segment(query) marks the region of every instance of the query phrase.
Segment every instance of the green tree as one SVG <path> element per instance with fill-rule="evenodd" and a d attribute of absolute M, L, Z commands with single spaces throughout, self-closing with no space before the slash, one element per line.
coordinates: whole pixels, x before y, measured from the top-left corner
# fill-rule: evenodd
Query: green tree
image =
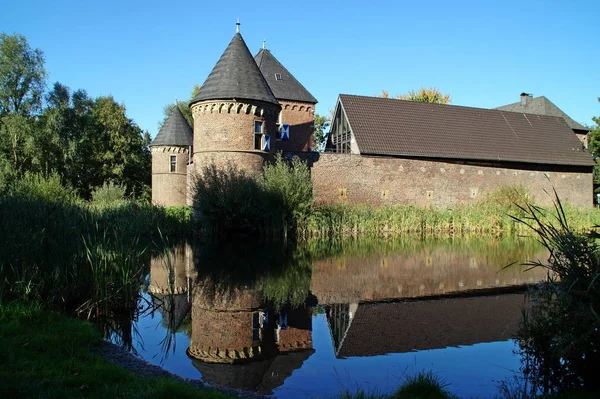
<path fill-rule="evenodd" d="M 149 135 L 145 133 L 131 120 L 127 118 L 125 106 L 117 103 L 111 96 L 97 98 L 94 105 L 93 114 L 98 131 L 97 132 L 101 138 L 99 147 L 95 149 L 95 156 L 101 160 L 102 164 L 101 169 L 102 181 L 99 186 L 108 180 L 127 187 L 127 194 L 142 195 L 147 195 L 151 179 L 150 168 Z"/>
<path fill-rule="evenodd" d="M 194 99 L 199 92 L 201 86 L 194 85 L 190 98 L 186 101 L 176 101 L 177 105 L 184 116 L 188 122 L 190 126 L 193 126 L 193 118 L 191 110 L 189 106 L 190 102 Z M 176 104 L 172 103 L 167 105 L 163 109 L 163 119 L 159 123 L 159 128 L 161 128 L 172 111 Z"/>
<path fill-rule="evenodd" d="M 327 139 L 327 135 L 325 131 L 329 125 L 331 121 L 331 117 L 315 114 L 314 127 L 314 141 L 315 149 L 321 150 L 325 147 Z"/>
<path fill-rule="evenodd" d="M 0 32 L 0 117 L 10 113 L 15 114 L 30 115 L 38 111 L 41 107 L 41 103 L 45 85 L 46 73 L 44 66 L 44 57 L 41 49 L 32 49 L 24 36 L 18 34 L 10 35 Z"/>
<path fill-rule="evenodd" d="M 447 104 L 451 103 L 451 98 L 449 94 L 444 94 L 436 88 L 430 87 L 432 88 L 422 88 L 418 91 L 411 90 L 407 94 L 394 96 L 394 98 L 403 100 L 419 102 L 430 103 Z M 389 92 L 383 89 L 380 97 L 386 98 L 390 98 Z"/>

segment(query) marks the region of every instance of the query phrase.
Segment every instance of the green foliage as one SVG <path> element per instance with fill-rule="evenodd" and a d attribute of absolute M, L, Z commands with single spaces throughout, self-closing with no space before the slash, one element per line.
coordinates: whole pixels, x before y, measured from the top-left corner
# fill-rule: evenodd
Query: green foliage
<path fill-rule="evenodd" d="M 8 398 L 33 397 L 78 398 L 82 397 L 95 398 L 159 398 L 164 397 L 193 398 L 227 398 L 228 396 L 209 390 L 196 388 L 184 382 L 172 379 L 142 377 L 102 358 L 97 349 L 103 344 L 98 331 L 92 324 L 72 319 L 54 312 L 43 311 L 39 305 L 15 302 L 8 304 L 0 304 L 0 363 L 11 367 L 0 367 L 0 397 Z"/>
<path fill-rule="evenodd" d="M 312 182 L 308 168 L 302 161 L 296 158 L 289 163 L 278 154 L 275 163 L 266 166 L 262 174 L 258 176 L 250 176 L 231 163 L 222 168 L 212 164 L 205 167 L 195 183 L 194 192 L 194 208 L 201 229 L 207 234 L 215 236 L 226 236 L 236 234 L 253 234 L 261 236 L 271 236 L 296 232 L 297 223 L 306 217 L 312 204 Z"/>
<path fill-rule="evenodd" d="M 284 229 L 287 230 L 287 226 L 295 226 L 295 224 L 309 213 L 313 201 L 312 186 L 312 181 L 309 169 L 305 162 L 301 161 L 298 157 L 294 157 L 290 163 L 284 160 L 280 152 L 278 153 L 274 163 L 266 165 L 261 176 L 260 183 L 261 187 L 265 191 L 271 202 L 271 212 L 280 214 L 283 219 Z"/>
<path fill-rule="evenodd" d="M 44 57 L 41 49 L 32 49 L 24 36 L 18 34 L 10 35 L 0 32 L 0 118 L 7 114 L 30 115 L 34 114 L 40 107 L 45 84 L 46 72 L 44 68 Z"/>
<path fill-rule="evenodd" d="M 532 308 L 524 313 L 522 327 L 518 334 L 521 353 L 524 359 L 525 368 L 524 373 L 536 389 L 540 389 L 545 393 L 562 393 L 573 390 L 600 391 L 600 383 L 595 372 L 600 363 L 600 246 L 597 241 L 597 234 L 587 235 L 578 233 L 570 226 L 567 215 L 557 196 L 555 209 L 550 213 L 530 204 L 522 208 L 524 216 L 517 220 L 533 231 L 539 240 L 551 252 L 547 262 L 531 262 L 530 267 L 541 267 L 548 270 L 549 275 L 548 280 L 537 288 L 531 295 Z"/>
<path fill-rule="evenodd" d="M 346 391 L 338 397 L 342 399 L 433 399 L 455 399 L 458 397 L 447 390 L 447 384 L 445 384 L 435 375 L 431 372 L 420 372 L 413 376 L 409 376 L 397 390 L 390 394 L 367 393 L 362 389 L 354 393 Z"/>
<path fill-rule="evenodd" d="M 207 234 L 215 236 L 224 236 L 239 233 L 253 233 L 264 227 L 266 223 L 262 213 L 268 209 L 264 193 L 256 180 L 232 164 L 221 167 L 211 164 L 204 168 L 194 184 L 194 192 L 193 205 L 200 228 Z"/>
<path fill-rule="evenodd" d="M 179 101 L 166 105 L 163 109 L 163 120 L 159 124 L 159 129 L 163 126 L 175 106 L 177 106 L 187 121 L 190 126 L 193 126 L 193 119 L 191 110 L 189 105 L 199 92 L 201 86 L 195 85 L 194 86 L 189 99 L 186 101 Z"/>
<path fill-rule="evenodd" d="M 315 149 L 322 151 L 326 144 L 327 138 L 325 131 L 328 125 L 331 121 L 331 117 L 315 114 L 314 127 L 315 130 L 314 135 L 314 145 Z"/>
<path fill-rule="evenodd" d="M 66 204 L 76 204 L 79 200 L 75 192 L 69 187 L 64 185 L 60 176 L 56 173 L 51 174 L 47 177 L 37 174 L 27 172 L 22 178 L 16 181 L 9 192 L 13 195 L 29 201 L 42 201 L 51 203 Z"/>
<path fill-rule="evenodd" d="M 184 210 L 178 213 L 144 203 L 140 203 L 130 200 L 100 206 L 88 204 L 78 199 L 72 190 L 63 186 L 57 174 L 45 178 L 39 175 L 26 174 L 24 178 L 14 183 L 8 193 L 0 196 L 0 240 L 2 247 L 0 254 L 0 300 L 18 298 L 41 301 L 71 310 L 79 308 L 83 310 L 95 309 L 105 305 L 116 304 L 115 308 L 133 306 L 133 300 L 124 299 L 138 294 L 137 287 L 141 284 L 140 277 L 148 256 L 146 251 L 151 239 L 157 236 L 159 231 L 174 238 L 183 237 L 191 233 L 191 221 L 183 219 Z"/>
<path fill-rule="evenodd" d="M 106 204 L 117 203 L 125 200 L 126 196 L 126 190 L 124 186 L 119 185 L 112 182 L 105 182 L 102 186 L 98 187 L 92 191 L 92 200 L 94 204 Z"/>
<path fill-rule="evenodd" d="M 407 94 L 403 95 L 396 95 L 394 98 L 402 100 L 429 103 L 447 104 L 451 103 L 451 99 L 450 95 L 442 93 L 439 89 L 431 87 L 432 88 L 422 88 L 418 91 L 410 90 Z M 384 98 L 390 98 L 389 92 L 385 90 L 382 90 L 382 94 L 380 96 Z"/>

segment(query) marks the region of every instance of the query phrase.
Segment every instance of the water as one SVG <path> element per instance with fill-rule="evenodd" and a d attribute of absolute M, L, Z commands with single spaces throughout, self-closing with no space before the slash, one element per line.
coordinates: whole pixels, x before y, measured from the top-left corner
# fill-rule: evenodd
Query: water
<path fill-rule="evenodd" d="M 527 272 L 520 266 L 503 267 L 511 263 L 547 259 L 546 251 L 528 240 L 432 240 L 404 239 L 399 241 L 367 240 L 315 243 L 299 247 L 234 243 L 216 247 L 184 245 L 163 252 L 152 259 L 141 301 L 153 310 L 143 312 L 132 325 L 131 349 L 145 359 L 185 378 L 200 379 L 211 385 L 243 389 L 284 398 L 331 397 L 345 390 L 387 393 L 397 388 L 407 376 L 420 371 L 431 371 L 449 384 L 448 389 L 462 397 L 494 397 L 498 381 L 511 377 L 521 365 L 514 339 L 525 300 L 524 293 L 516 288 L 542 280 L 546 273 L 538 268 Z"/>

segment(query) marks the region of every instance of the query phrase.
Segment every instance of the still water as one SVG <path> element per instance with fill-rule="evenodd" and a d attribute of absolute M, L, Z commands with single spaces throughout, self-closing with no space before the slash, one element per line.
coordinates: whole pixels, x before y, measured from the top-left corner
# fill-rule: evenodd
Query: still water
<path fill-rule="evenodd" d="M 185 378 L 200 379 L 210 385 L 242 389 L 282 398 L 333 397 L 345 390 L 387 393 L 398 387 L 406 377 L 420 371 L 431 371 L 449 384 L 448 389 L 462 397 L 495 397 L 498 382 L 518 372 L 521 364 L 514 339 L 519 323 L 526 296 L 517 288 L 543 280 L 546 272 L 510 264 L 548 258 L 547 252 L 531 240 L 401 240 L 359 240 L 310 243 L 299 247 L 234 243 L 217 246 L 182 244 L 153 256 L 140 301 L 146 308 L 133 323 L 129 347 L 139 356 Z M 123 342 L 123 335 L 112 334 L 115 341 Z"/>

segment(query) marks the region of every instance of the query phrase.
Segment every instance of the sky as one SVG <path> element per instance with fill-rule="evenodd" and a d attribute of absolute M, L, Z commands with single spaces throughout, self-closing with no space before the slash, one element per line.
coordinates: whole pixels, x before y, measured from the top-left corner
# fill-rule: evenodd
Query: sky
<path fill-rule="evenodd" d="M 154 137 L 163 118 L 163 107 L 177 99 L 188 99 L 195 84 L 202 85 L 235 33 L 235 21 L 240 18 L 242 35 L 253 55 L 259 50 L 263 40 L 276 58 L 318 99 L 317 113 L 326 114 L 333 108 L 339 93 L 376 96 L 385 89 L 393 96 L 424 87 L 435 87 L 450 95 L 455 105 L 491 108 L 519 101 L 521 91 L 545 96 L 578 122 L 590 126 L 592 116 L 600 116 L 600 23 L 600 0 L 546 1 L 529 0 L 493 2 L 485 1 L 297 1 L 196 1 L 112 0 L 94 1 L 0 0 L 0 31 L 25 35 L 31 47 L 44 51 L 49 86 L 58 80 L 72 89 L 85 89 L 91 96 L 110 95 L 126 106 L 128 116 Z"/>

